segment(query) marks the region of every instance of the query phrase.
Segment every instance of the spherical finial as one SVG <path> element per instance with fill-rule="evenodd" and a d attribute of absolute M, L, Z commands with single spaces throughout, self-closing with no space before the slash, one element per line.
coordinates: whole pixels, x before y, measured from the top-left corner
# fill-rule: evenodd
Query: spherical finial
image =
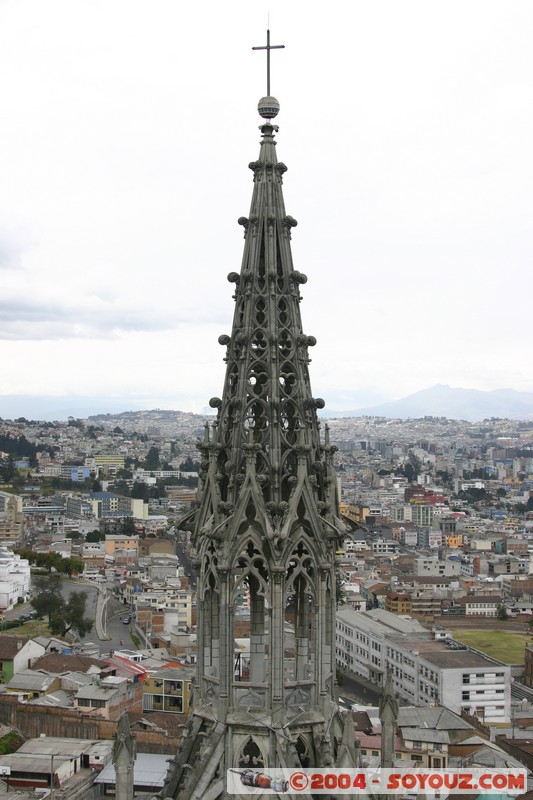
<path fill-rule="evenodd" d="M 258 104 L 258 112 L 261 117 L 265 119 L 272 119 L 276 117 L 280 109 L 280 105 L 277 99 L 273 97 L 269 96 L 261 98 Z"/>

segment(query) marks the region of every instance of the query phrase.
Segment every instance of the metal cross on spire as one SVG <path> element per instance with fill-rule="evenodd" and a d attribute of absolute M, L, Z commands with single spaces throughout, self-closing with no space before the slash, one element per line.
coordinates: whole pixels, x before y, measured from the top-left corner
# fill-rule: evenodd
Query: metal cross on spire
<path fill-rule="evenodd" d="M 252 50 L 267 50 L 267 96 L 271 97 L 270 96 L 270 51 L 273 49 L 284 49 L 285 45 L 270 45 L 270 30 L 267 29 L 267 42 L 266 46 L 260 46 L 252 47 Z"/>

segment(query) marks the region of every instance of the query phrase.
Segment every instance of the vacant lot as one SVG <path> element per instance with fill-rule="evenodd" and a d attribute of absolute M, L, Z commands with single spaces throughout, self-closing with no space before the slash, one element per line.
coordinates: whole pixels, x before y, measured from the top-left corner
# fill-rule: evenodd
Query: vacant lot
<path fill-rule="evenodd" d="M 525 644 L 533 642 L 531 635 L 504 631 L 474 630 L 457 630 L 452 633 L 456 640 L 483 652 L 490 656 L 508 664 L 524 664 Z"/>

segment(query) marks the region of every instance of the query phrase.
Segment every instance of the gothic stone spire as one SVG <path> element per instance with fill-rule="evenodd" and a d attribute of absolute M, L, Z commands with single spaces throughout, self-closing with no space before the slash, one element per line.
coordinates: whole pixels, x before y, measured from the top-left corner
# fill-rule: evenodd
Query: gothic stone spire
<path fill-rule="evenodd" d="M 184 798 L 216 796 L 228 768 L 251 767 L 354 766 L 356 759 L 351 719 L 344 725 L 335 700 L 335 554 L 345 530 L 338 517 L 336 480 L 327 428 L 322 438 L 316 410 L 325 404 L 310 393 L 309 348 L 317 342 L 303 331 L 300 313 L 300 288 L 307 278 L 293 268 L 290 243 L 296 221 L 285 212 L 282 182 L 286 167 L 276 159 L 275 127 L 269 120 L 261 125 L 260 158 L 250 164 L 254 185 L 249 217 L 239 219 L 245 238 L 241 270 L 228 276 L 235 287 L 235 311 L 231 333 L 218 339 L 226 348 L 227 367 L 222 397 L 210 401 L 218 416 L 198 444 L 201 456 L 198 506 L 191 537 L 198 556 L 198 667 L 193 709 L 183 744 L 170 767 L 162 796 Z M 250 652 L 237 662 L 235 654 L 235 610 L 248 608 Z M 273 97 L 260 100 L 260 114 L 268 120 L 279 106 Z"/>
<path fill-rule="evenodd" d="M 201 513 L 198 521 L 202 529 L 211 516 L 216 526 L 242 502 L 243 488 L 248 486 L 256 505 L 265 512 L 266 535 L 270 538 L 288 537 L 291 525 L 280 525 L 289 512 L 287 505 L 297 486 L 305 481 L 313 505 L 323 519 L 337 517 L 335 476 L 331 469 L 332 447 L 321 442 L 316 410 L 324 406 L 324 400 L 312 396 L 308 368 L 310 347 L 316 344 L 316 339 L 303 333 L 300 311 L 300 286 L 307 281 L 306 276 L 293 268 L 290 241 L 296 220 L 285 212 L 281 182 L 287 166 L 277 161 L 274 136 L 277 126 L 266 123 L 261 126 L 262 138 L 259 159 L 249 165 L 254 174 L 254 190 L 249 216 L 238 219 L 246 233 L 241 273 L 231 272 L 227 279 L 235 285 L 235 312 L 231 336 L 222 335 L 218 341 L 227 347 L 227 368 L 222 399 L 212 398 L 209 404 L 219 412 L 213 435 L 200 445 L 203 456 Z M 253 471 L 253 481 L 247 480 Z"/>

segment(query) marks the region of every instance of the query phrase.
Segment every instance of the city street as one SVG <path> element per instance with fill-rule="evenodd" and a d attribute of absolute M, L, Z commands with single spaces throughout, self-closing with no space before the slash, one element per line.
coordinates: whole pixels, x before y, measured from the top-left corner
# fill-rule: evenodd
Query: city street
<path fill-rule="evenodd" d="M 121 603 L 108 592 L 108 599 L 104 604 L 97 602 L 98 588 L 95 584 L 74 579 L 62 578 L 60 584 L 60 591 L 66 601 L 72 592 L 85 592 L 87 596 L 85 615 L 93 619 L 93 629 L 83 637 L 77 637 L 76 640 L 85 644 L 93 643 L 99 647 L 102 654 L 122 648 L 131 649 L 137 649 L 131 637 L 135 629 L 133 619 L 128 625 L 123 623 L 122 619 L 131 613 L 130 609 Z M 5 613 L 5 620 L 15 619 L 34 610 L 32 605 L 28 602 L 18 605 Z M 13 629 L 13 635 L 24 635 L 24 626 L 19 629 Z M 107 634 L 101 638 L 98 636 L 98 632 Z M 97 622 L 97 610 L 101 618 Z"/>
<path fill-rule="evenodd" d="M 366 705 L 378 706 L 381 694 L 377 689 L 364 679 L 353 674 L 342 672 L 342 682 L 339 688 L 339 698 L 344 700 L 347 705 L 354 703 Z"/>

